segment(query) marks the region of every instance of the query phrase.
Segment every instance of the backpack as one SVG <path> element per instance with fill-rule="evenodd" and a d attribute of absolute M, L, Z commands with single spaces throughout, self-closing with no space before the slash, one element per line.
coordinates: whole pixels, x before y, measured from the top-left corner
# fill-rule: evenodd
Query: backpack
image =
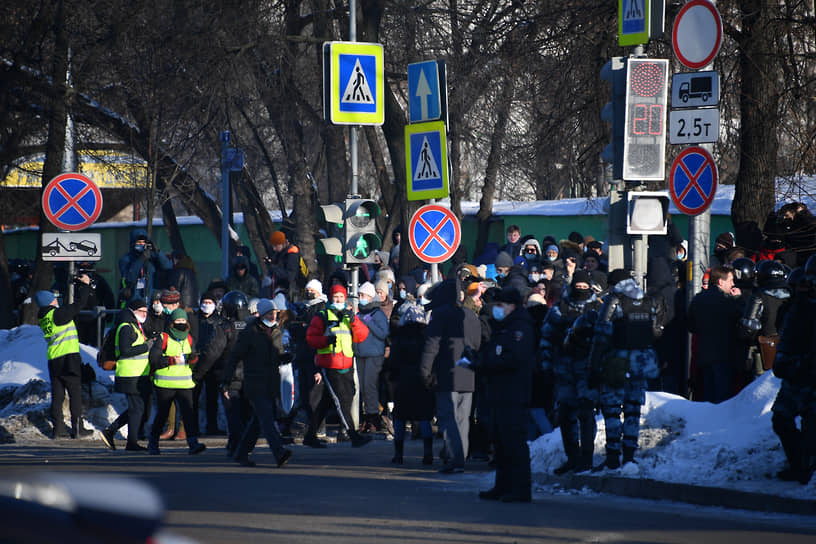
<path fill-rule="evenodd" d="M 97 355 L 97 360 L 98 366 L 107 371 L 114 370 L 116 363 L 115 343 L 118 326 L 109 329 L 105 335 Z"/>
<path fill-rule="evenodd" d="M 294 283 L 301 289 L 305 288 L 309 275 L 310 271 L 308 266 L 297 246 L 292 245 L 287 249 L 287 254 L 292 255 L 292 254 L 297 255 L 298 261 L 298 273 Z"/>

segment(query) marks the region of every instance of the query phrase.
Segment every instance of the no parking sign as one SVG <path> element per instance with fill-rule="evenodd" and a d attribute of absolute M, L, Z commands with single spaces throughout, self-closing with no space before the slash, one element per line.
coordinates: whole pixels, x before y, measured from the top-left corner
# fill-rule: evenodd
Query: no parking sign
<path fill-rule="evenodd" d="M 58 228 L 68 231 L 79 231 L 85 229 L 94 223 L 101 213 L 103 201 L 101 192 L 95 183 L 86 176 L 76 173 L 66 173 L 53 178 L 48 184 L 43 192 L 42 201 L 43 210 L 48 220 Z"/>

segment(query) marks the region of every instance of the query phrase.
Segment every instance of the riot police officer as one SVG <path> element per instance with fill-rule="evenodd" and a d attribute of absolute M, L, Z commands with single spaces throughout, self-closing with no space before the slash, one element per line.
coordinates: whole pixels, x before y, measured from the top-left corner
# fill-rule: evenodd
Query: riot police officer
<path fill-rule="evenodd" d="M 554 381 L 555 400 L 557 404 L 557 419 L 559 423 L 567 461 L 553 471 L 559 475 L 571 471 L 580 472 L 591 469 L 596 429 L 594 410 L 598 391 L 590 386 L 589 365 L 585 363 L 588 353 L 576 348 L 575 338 L 584 337 L 575 330 L 569 342 L 565 345 L 571 326 L 586 312 L 597 312 L 601 303 L 592 292 L 590 275 L 585 270 L 576 270 L 565 296 L 549 310 L 541 330 L 541 367 L 544 374 Z"/>
<path fill-rule="evenodd" d="M 773 374 L 783 381 L 772 408 L 772 425 L 782 444 L 789 466 L 778 473 L 779 478 L 786 481 L 797 481 L 804 485 L 810 481 L 814 468 L 812 462 L 814 440 L 816 433 L 814 429 L 816 412 L 816 370 L 813 355 L 815 347 L 813 314 L 816 309 L 816 255 L 808 259 L 805 269 L 796 269 L 789 274 L 788 283 L 794 292 L 792 303 L 785 319 L 773 365 Z M 796 426 L 796 416 L 801 416 L 801 429 Z"/>
<path fill-rule="evenodd" d="M 659 371 L 657 355 L 653 347 L 654 339 L 660 336 L 665 320 L 665 309 L 660 300 L 646 296 L 627 270 L 618 269 L 608 274 L 611 291 L 605 300 L 595 327 L 591 356 L 593 373 L 600 384 L 600 404 L 605 419 L 606 439 L 606 460 L 592 470 L 617 469 L 621 464 L 621 448 L 623 452 L 622 463 L 633 462 L 638 443 L 640 412 L 645 400 L 646 380 L 657 378 Z"/>
<path fill-rule="evenodd" d="M 751 343 L 745 367 L 747 382 L 752 380 L 772 367 L 782 323 L 791 301 L 791 295 L 786 283 L 787 267 L 778 261 L 764 260 L 757 266 L 757 290 L 749 297 L 743 316 L 739 322 L 738 329 L 741 337 Z"/>

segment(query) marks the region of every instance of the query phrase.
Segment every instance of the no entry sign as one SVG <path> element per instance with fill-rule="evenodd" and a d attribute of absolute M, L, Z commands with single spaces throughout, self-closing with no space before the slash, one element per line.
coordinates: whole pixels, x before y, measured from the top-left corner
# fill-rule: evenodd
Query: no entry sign
<path fill-rule="evenodd" d="M 48 184 L 43 192 L 42 201 L 43 210 L 48 220 L 58 228 L 69 231 L 80 231 L 92 225 L 98 218 L 101 212 L 103 202 L 101 192 L 94 182 L 84 175 L 76 173 L 66 173 L 53 178 Z"/>
<path fill-rule="evenodd" d="M 682 7 L 675 20 L 672 33 L 672 47 L 677 58 L 684 66 L 694 69 L 702 68 L 711 62 L 717 54 L 722 42 L 723 27 L 720 15 L 716 7 L 709 0 L 691 0 Z"/>
<path fill-rule="evenodd" d="M 419 259 L 426 263 L 437 264 L 445 261 L 451 257 L 458 248 L 461 240 L 461 230 L 459 222 L 455 215 L 449 209 L 439 205 L 432 204 L 421 207 L 414 215 L 411 220 L 409 230 L 409 241 L 412 249 Z"/>
<path fill-rule="evenodd" d="M 677 208 L 686 215 L 697 215 L 705 211 L 711 204 L 715 196 L 718 180 L 718 171 L 713 158 L 710 153 L 701 147 L 693 146 L 682 151 L 674 161 L 671 168 L 669 178 L 669 187 L 671 198 Z"/>

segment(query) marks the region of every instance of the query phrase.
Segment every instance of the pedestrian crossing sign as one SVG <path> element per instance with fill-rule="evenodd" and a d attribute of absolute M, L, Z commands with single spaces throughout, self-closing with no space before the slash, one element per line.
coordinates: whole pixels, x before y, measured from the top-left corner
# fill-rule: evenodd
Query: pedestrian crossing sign
<path fill-rule="evenodd" d="M 405 125 L 406 168 L 407 176 L 407 199 L 412 201 L 429 199 L 446 198 L 449 194 L 447 148 L 445 123 L 441 121 Z"/>
<path fill-rule="evenodd" d="M 618 0 L 618 41 L 620 46 L 635 45 L 648 43 L 650 35 L 650 5 L 652 0 Z"/>
<path fill-rule="evenodd" d="M 338 125 L 382 125 L 384 121 L 384 67 L 383 48 L 381 44 L 354 42 L 324 42 L 324 115 L 327 122 Z"/>

